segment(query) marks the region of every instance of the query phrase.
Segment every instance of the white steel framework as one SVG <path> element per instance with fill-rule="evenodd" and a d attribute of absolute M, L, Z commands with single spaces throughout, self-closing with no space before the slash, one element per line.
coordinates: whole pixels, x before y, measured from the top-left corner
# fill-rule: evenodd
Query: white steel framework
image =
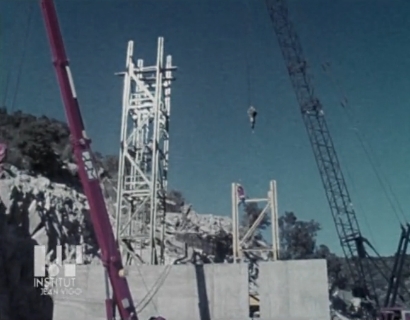
<path fill-rule="evenodd" d="M 173 80 L 172 71 L 177 69 L 172 64 L 172 56 L 167 56 L 164 66 L 164 39 L 160 36 L 158 43 L 156 64 L 152 66 L 144 66 L 143 60 L 139 59 L 135 65 L 133 58 L 134 42 L 129 40 L 126 58 L 126 71 L 119 74 L 124 76 L 123 101 L 120 150 L 119 157 L 116 215 L 116 237 L 126 258 L 125 263 L 131 264 L 138 255 L 140 262 L 152 264 L 164 263 L 165 204 L 167 189 L 167 180 L 169 153 L 169 131 L 171 84 Z M 157 243 L 158 228 L 161 240 Z"/>
<path fill-rule="evenodd" d="M 265 206 L 253 223 L 247 230 L 241 230 L 240 225 L 240 218 L 239 209 L 241 202 L 238 192 L 238 187 L 241 185 L 237 183 L 232 183 L 232 239 L 233 243 L 232 245 L 234 262 L 239 262 L 243 257 L 243 252 L 259 252 L 263 251 L 271 253 L 272 260 L 276 260 L 279 259 L 279 233 L 278 220 L 277 197 L 276 181 L 272 180 L 270 183 L 270 187 L 267 193 L 267 198 L 247 198 L 243 201 L 247 204 L 250 203 L 265 203 Z M 272 240 L 272 246 L 267 248 L 252 248 L 249 241 L 268 212 L 270 213 Z"/>

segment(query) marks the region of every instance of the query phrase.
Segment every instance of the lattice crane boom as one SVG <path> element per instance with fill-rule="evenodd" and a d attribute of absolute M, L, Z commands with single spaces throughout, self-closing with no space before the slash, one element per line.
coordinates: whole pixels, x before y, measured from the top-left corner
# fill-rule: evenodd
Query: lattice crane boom
<path fill-rule="evenodd" d="M 285 0 L 265 0 L 268 10 L 286 65 L 300 108 L 323 184 L 336 228 L 344 254 L 349 264 L 349 270 L 361 288 L 367 291 L 368 285 L 365 277 L 368 273 L 366 269 L 364 242 L 366 240 L 362 237 L 358 222 L 336 152 L 324 115 L 322 105 L 315 94 L 311 79 L 309 75 L 307 63 L 303 53 L 300 41 L 292 23 L 289 18 L 287 5 Z"/>

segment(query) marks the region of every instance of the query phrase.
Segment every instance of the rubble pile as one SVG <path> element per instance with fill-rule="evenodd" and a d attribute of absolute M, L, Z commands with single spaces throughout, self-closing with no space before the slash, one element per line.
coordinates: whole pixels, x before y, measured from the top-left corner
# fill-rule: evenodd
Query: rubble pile
<path fill-rule="evenodd" d="M 40 176 L 34 177 L 11 168 L 0 181 L 0 199 L 5 209 L 4 213 L 9 226 L 19 228 L 33 239 L 37 244 L 45 246 L 48 252 L 57 245 L 61 245 L 63 249 L 63 260 L 71 260 L 76 245 L 82 245 L 89 261 L 96 253 L 96 244 L 94 240 L 88 219 L 88 204 L 84 195 L 63 184 L 53 183 L 48 179 Z M 55 256 L 51 254 L 47 257 L 52 260 Z"/>
<path fill-rule="evenodd" d="M 19 192 L 15 187 L 17 180 L 7 179 L 0 180 L 0 295 L 0 320 L 28 319 L 45 320 L 52 319 L 52 302 L 50 297 L 41 295 L 40 288 L 35 288 L 33 280 L 34 248 L 36 241 L 29 236 L 28 229 L 35 229 L 34 225 L 38 224 L 40 220 L 35 213 L 35 207 L 32 203 L 31 199 L 27 197 L 21 197 L 23 191 Z M 16 173 L 11 172 L 11 176 Z"/>
<path fill-rule="evenodd" d="M 76 246 L 83 245 L 85 254 L 86 263 L 91 263 L 98 258 L 97 246 L 92 235 L 92 228 L 89 221 L 89 208 L 85 195 L 63 184 L 55 183 L 44 177 L 40 176 L 35 177 L 19 171 L 13 167 L 0 178 L 0 198 L 8 224 L 22 229 L 35 241 L 40 245 L 46 246 L 47 251 L 51 251 L 57 245 L 61 245 L 63 249 L 63 259 L 68 260 L 72 257 Z M 216 242 L 217 238 L 227 237 L 227 242 L 231 232 L 232 224 L 229 218 L 216 216 L 209 214 L 198 214 L 189 206 L 185 206 L 182 213 L 168 213 L 166 217 L 166 246 L 165 251 L 167 261 L 171 263 L 179 259 L 185 254 L 185 242 L 190 248 L 192 252 L 207 254 L 209 259 L 214 260 Z M 111 198 L 107 202 L 108 210 L 112 216 L 114 207 Z M 158 225 L 157 229 L 158 239 L 161 226 Z M 53 259 L 53 253 L 48 258 Z M 229 254 L 226 259 L 230 259 Z"/>

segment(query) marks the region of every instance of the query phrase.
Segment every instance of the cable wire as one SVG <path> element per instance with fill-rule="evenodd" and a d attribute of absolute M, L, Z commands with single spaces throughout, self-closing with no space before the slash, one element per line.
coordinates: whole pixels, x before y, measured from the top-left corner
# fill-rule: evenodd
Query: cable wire
<path fill-rule="evenodd" d="M 377 246 L 378 243 L 375 238 L 367 216 L 366 212 L 361 204 L 359 200 L 358 205 L 358 206 L 360 210 L 363 214 L 364 221 L 370 236 L 371 243 L 375 244 Z M 358 189 L 352 174 L 351 173 L 347 164 L 345 167 L 345 169 L 346 173 L 355 193 L 358 194 Z M 345 159 L 344 158 L 342 154 L 339 154 L 340 157 L 342 161 L 348 164 L 348 162 L 343 160 Z M 354 207 L 355 207 L 354 203 L 350 204 Z"/>
<path fill-rule="evenodd" d="M 246 46 L 246 69 L 247 87 L 248 103 L 248 107 L 252 105 L 252 93 L 251 72 L 250 63 L 251 55 L 249 50 L 250 48 L 249 44 L 250 44 L 252 27 L 251 22 L 251 9 L 248 0 L 244 0 L 244 3 L 246 18 L 245 17 L 246 23 L 246 35 L 245 39 L 246 43 L 245 48 Z"/>
<path fill-rule="evenodd" d="M 148 304 L 152 302 L 155 312 L 158 313 L 158 308 L 156 304 L 153 300 L 155 295 L 165 282 L 171 270 L 172 265 L 167 265 L 162 272 L 150 289 L 149 289 L 147 284 L 144 278 L 143 274 L 138 265 L 136 265 L 137 271 L 141 278 L 142 282 L 144 286 L 147 291 L 145 295 L 139 302 L 136 307 L 138 308 L 137 312 L 139 313 L 145 309 L 148 305 Z M 103 180 L 114 187 L 113 181 L 107 177 Z"/>
<path fill-rule="evenodd" d="M 5 88 L 4 90 L 2 103 L 1 107 L 6 107 L 6 103 L 8 95 L 9 84 L 10 80 L 10 70 L 7 71 L 7 72 Z"/>
<path fill-rule="evenodd" d="M 403 222 L 400 216 L 398 211 L 400 211 L 401 215 L 406 223 L 407 219 L 403 209 L 389 181 L 380 168 L 379 169 L 372 158 L 375 158 L 373 150 L 369 142 L 365 143 L 365 138 L 358 128 L 359 123 L 356 118 L 347 98 L 340 86 L 336 81 L 333 76 L 330 70 L 331 66 L 329 62 L 325 62 L 322 66 L 325 73 L 329 78 L 338 93 L 342 95 L 343 99 L 341 102 L 344 112 L 348 120 L 353 126 L 354 131 L 357 139 L 362 149 L 365 154 L 367 159 L 370 164 L 375 175 L 382 189 L 384 194 L 390 205 L 398 221 L 402 224 Z M 399 210 L 395 209 L 397 204 L 398 209 Z M 386 188 L 386 184 L 388 185 L 388 189 Z M 370 147 L 366 147 L 367 144 Z M 395 205 L 394 200 L 396 203 Z"/>
<path fill-rule="evenodd" d="M 6 77 L 6 81 L 4 90 L 3 94 L 2 107 L 6 107 L 7 99 L 9 95 L 10 84 L 11 78 L 11 70 L 13 65 L 12 61 L 14 57 L 15 56 L 9 58 L 8 61 L 8 69 Z M 11 25 L 11 30 L 9 34 L 11 39 L 12 39 L 11 44 L 9 47 L 13 48 L 17 47 L 17 43 L 18 37 L 19 36 L 13 35 L 13 31 L 17 24 L 17 19 L 15 20 L 16 24 Z"/>
<path fill-rule="evenodd" d="M 151 290 L 148 291 L 144 297 L 137 306 L 138 308 L 137 312 L 139 313 L 145 309 L 148 304 L 152 301 L 155 295 L 158 291 L 163 285 L 169 274 L 173 265 L 167 265 L 152 287 Z M 158 312 L 154 302 L 153 302 L 155 310 Z M 143 279 L 142 273 L 141 275 L 142 279 Z"/>
<path fill-rule="evenodd" d="M 27 44 L 31 29 L 33 12 L 33 2 L 30 2 L 28 12 L 26 28 L 24 38 L 23 40 L 22 53 L 21 59 L 17 69 L 17 75 L 16 86 L 12 98 L 10 106 L 10 113 L 14 108 L 17 96 L 19 91 L 21 76 L 26 54 L 27 48 Z"/>

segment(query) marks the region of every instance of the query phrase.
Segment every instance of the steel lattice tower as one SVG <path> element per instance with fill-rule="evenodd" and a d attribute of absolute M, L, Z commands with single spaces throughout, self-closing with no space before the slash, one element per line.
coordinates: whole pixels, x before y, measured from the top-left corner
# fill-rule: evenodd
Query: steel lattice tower
<path fill-rule="evenodd" d="M 165 205 L 167 189 L 167 178 L 169 154 L 169 131 L 171 84 L 173 80 L 171 72 L 177 68 L 172 66 L 172 57 L 167 55 L 164 67 L 164 39 L 160 36 L 158 43 L 156 64 L 152 66 L 144 66 L 143 60 L 139 59 L 136 65 L 133 60 L 134 42 L 129 40 L 126 58 L 126 71 L 120 74 L 124 76 L 123 103 L 117 191 L 116 219 L 116 237 L 126 258 L 126 263 L 130 264 L 137 252 L 145 263 L 155 264 L 164 262 Z M 161 242 L 159 248 L 156 243 L 156 236 L 159 228 Z"/>

